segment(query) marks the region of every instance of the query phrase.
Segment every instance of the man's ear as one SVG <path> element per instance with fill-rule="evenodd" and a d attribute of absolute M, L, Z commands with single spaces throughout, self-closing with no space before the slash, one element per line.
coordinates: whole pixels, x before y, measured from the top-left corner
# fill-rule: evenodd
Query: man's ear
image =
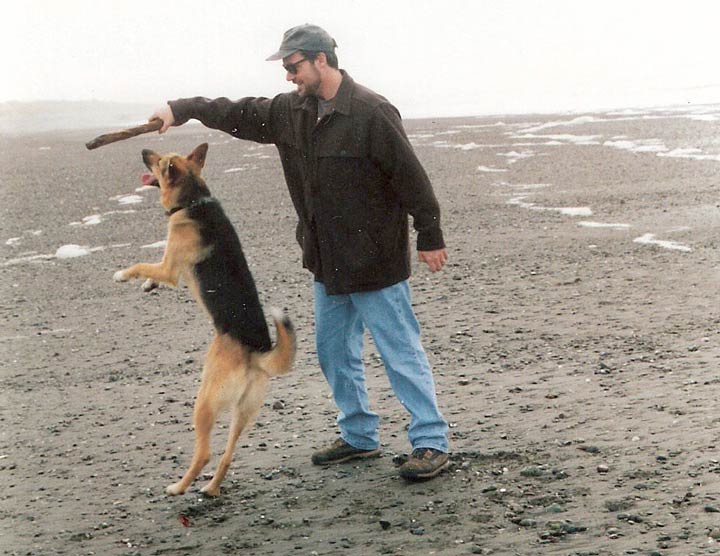
<path fill-rule="evenodd" d="M 205 163 L 207 152 L 209 147 L 207 143 L 203 143 L 194 149 L 192 153 L 187 157 L 187 160 L 194 163 L 199 169 L 203 168 Z"/>

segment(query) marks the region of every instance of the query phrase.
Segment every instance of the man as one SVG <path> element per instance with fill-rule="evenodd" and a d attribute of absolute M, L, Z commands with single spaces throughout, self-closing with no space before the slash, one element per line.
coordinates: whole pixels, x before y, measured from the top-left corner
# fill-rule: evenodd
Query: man
<path fill-rule="evenodd" d="M 417 159 L 402 126 L 400 114 L 385 98 L 355 83 L 347 73 L 338 69 L 334 40 L 324 29 L 307 24 L 286 31 L 280 49 L 267 60 L 282 60 L 287 80 L 297 85 L 295 92 L 276 95 L 273 99 L 248 97 L 241 100 L 193 98 L 171 101 L 150 118 L 164 121 L 160 134 L 193 118 L 207 126 L 246 140 L 277 145 L 286 180 L 299 220 L 296 233 L 303 255 L 303 266 L 313 272 L 317 349 L 320 366 L 332 390 L 338 409 L 339 439 L 312 455 L 313 464 L 328 465 L 379 455 L 378 416 L 369 409 L 362 357 L 364 328 L 369 329 L 385 365 L 392 389 L 411 416 L 408 434 L 414 452 L 399 470 L 401 476 L 411 481 L 432 478 L 448 466 L 447 424 L 438 409 L 433 376 L 420 341 L 419 327 L 411 306 L 408 282 L 411 266 L 409 250 L 408 214 L 412 216 L 417 235 L 418 257 L 434 272 L 442 269 L 448 258 L 440 225 L 440 210 L 427 175 Z"/>

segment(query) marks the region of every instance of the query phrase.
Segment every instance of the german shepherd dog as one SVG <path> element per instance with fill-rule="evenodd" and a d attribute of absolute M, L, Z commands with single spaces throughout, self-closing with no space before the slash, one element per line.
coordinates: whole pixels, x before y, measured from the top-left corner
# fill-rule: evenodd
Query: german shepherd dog
<path fill-rule="evenodd" d="M 201 144 L 187 158 L 176 154 L 160 155 L 150 150 L 142 150 L 143 161 L 154 175 L 150 183 L 160 188 L 160 200 L 168 218 L 167 242 L 162 261 L 154 264 L 140 263 L 115 273 L 114 280 L 121 282 L 136 278 L 146 279 L 143 289 L 149 291 L 161 283 L 176 287 L 181 280 L 188 285 L 197 302 L 206 309 L 213 320 L 215 331 L 204 365 L 201 384 L 194 406 L 195 447 L 192 462 L 181 480 L 167 487 L 166 494 L 177 495 L 185 492 L 210 459 L 210 444 L 212 428 L 221 410 L 231 408 L 232 418 L 227 445 L 213 478 L 201 491 L 208 496 L 217 496 L 232 459 L 235 446 L 240 434 L 255 418 L 263 402 L 269 377 L 288 373 L 292 367 L 296 347 L 295 334 L 290 320 L 281 311 L 273 310 L 273 317 L 277 331 L 277 344 L 273 347 L 254 281 L 242 251 L 238 236 L 218 201 L 212 197 L 201 175 L 208 148 L 208 144 Z"/>

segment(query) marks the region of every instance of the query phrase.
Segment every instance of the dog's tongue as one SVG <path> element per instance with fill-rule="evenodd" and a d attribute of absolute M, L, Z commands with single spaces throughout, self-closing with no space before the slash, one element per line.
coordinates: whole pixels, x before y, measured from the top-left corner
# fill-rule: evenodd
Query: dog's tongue
<path fill-rule="evenodd" d="M 157 185 L 157 180 L 153 174 L 148 172 L 141 174 L 141 181 L 143 185 L 148 186 L 153 186 Z"/>

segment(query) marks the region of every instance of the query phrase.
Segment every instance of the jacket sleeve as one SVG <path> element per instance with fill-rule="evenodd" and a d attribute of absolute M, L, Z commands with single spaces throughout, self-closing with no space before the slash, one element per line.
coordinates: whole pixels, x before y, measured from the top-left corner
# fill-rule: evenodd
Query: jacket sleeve
<path fill-rule="evenodd" d="M 168 102 L 173 112 L 176 127 L 192 119 L 197 119 L 207 127 L 223 131 L 239 138 L 261 143 L 284 143 L 292 140 L 290 121 L 290 100 L 285 93 L 271 99 L 260 97 L 248 97 L 237 100 L 231 100 L 224 97 L 213 99 L 198 97 L 180 99 Z"/>
<path fill-rule="evenodd" d="M 413 226 L 417 232 L 417 251 L 428 251 L 445 248 L 440 222 L 440 208 L 429 179 L 416 155 L 404 130 L 398 111 L 388 103 L 382 103 L 375 109 L 370 124 L 370 155 L 374 162 L 379 165 L 385 175 L 389 177 L 389 184 L 405 209 L 413 218 Z"/>

